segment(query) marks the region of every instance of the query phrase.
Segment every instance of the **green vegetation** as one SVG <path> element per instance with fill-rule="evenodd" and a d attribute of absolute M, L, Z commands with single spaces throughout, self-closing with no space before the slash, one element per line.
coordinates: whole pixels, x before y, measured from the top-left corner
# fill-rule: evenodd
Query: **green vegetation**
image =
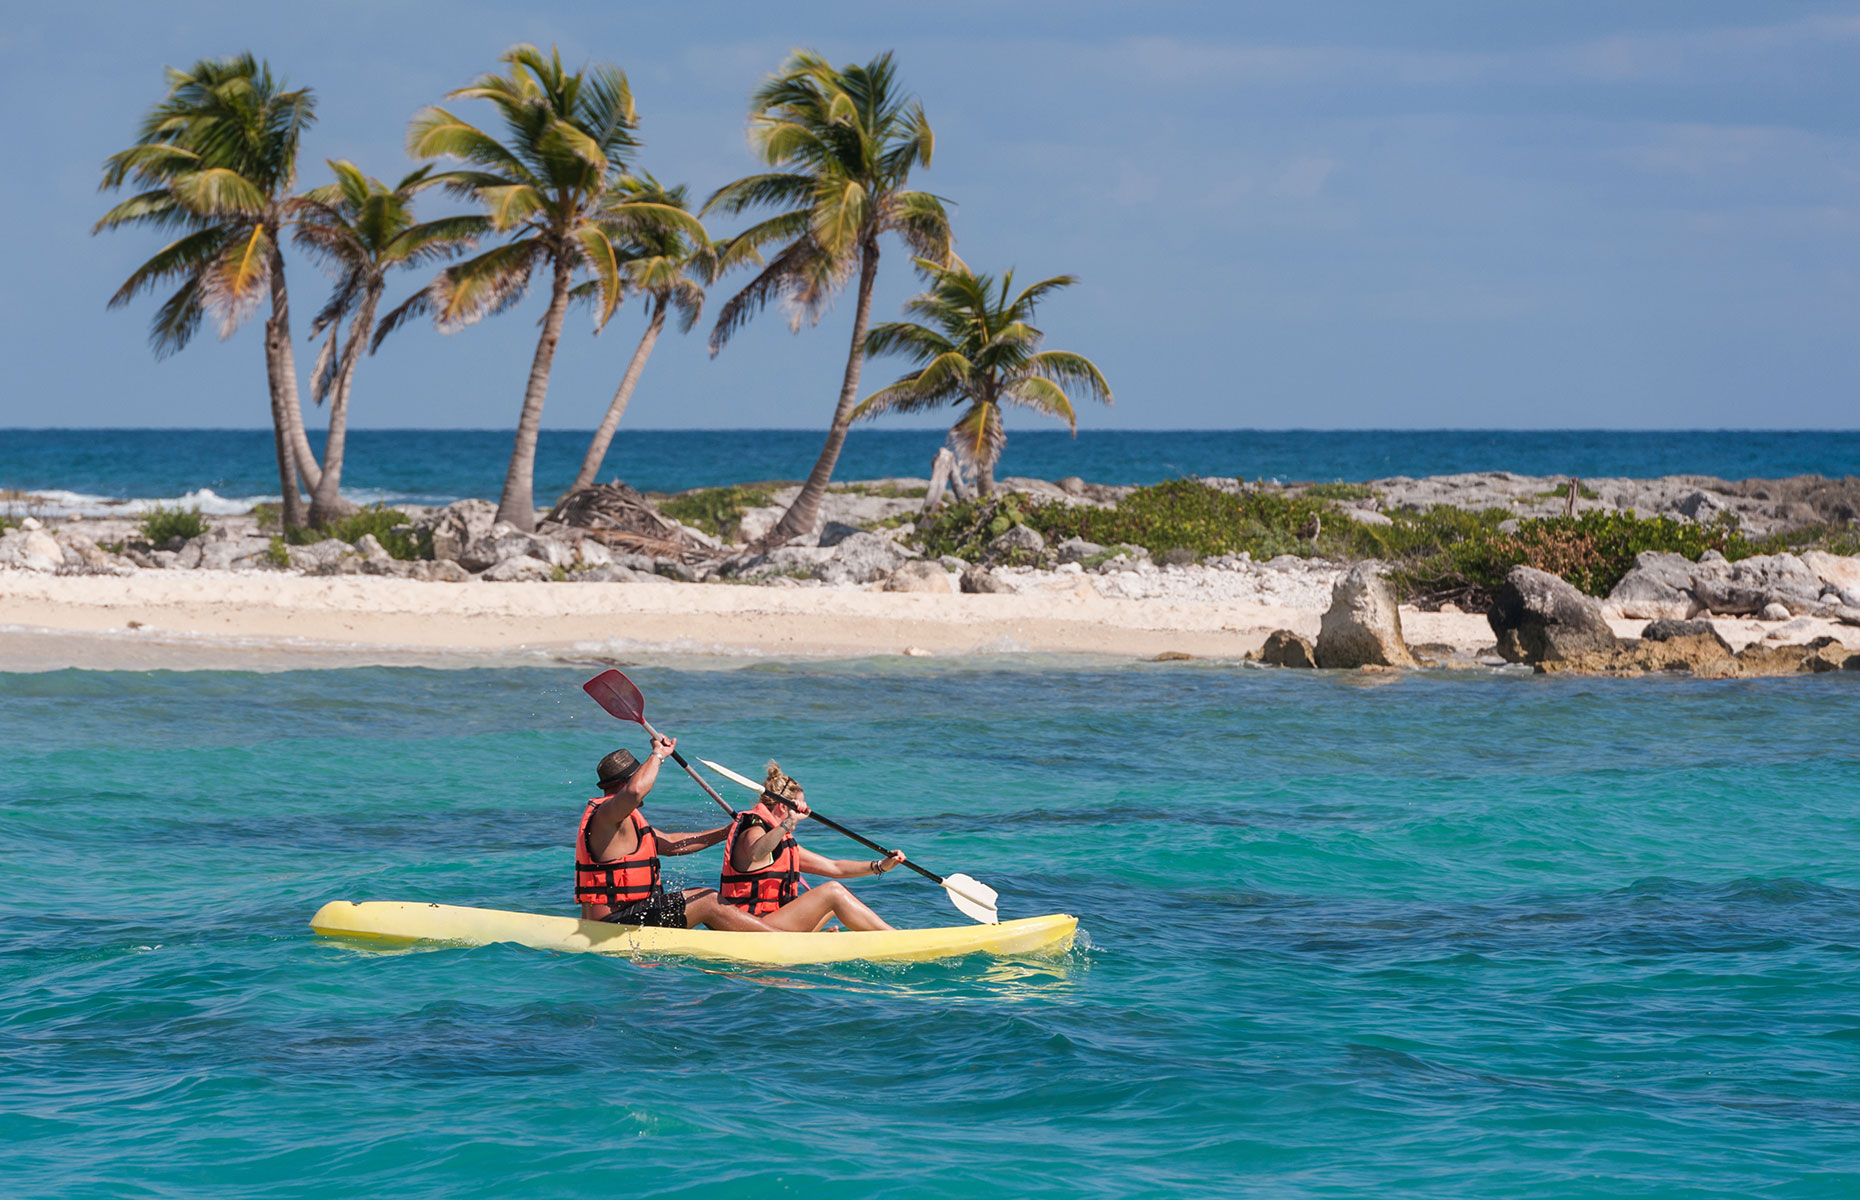
<path fill-rule="evenodd" d="M 285 568 L 290 566 L 291 562 L 287 544 L 284 538 L 280 536 L 275 536 L 270 539 L 270 543 L 265 556 L 267 562 L 276 567 Z"/>
<path fill-rule="evenodd" d="M 1314 484 L 1304 489 L 1303 494 L 1306 498 L 1339 501 L 1369 500 L 1375 498 L 1375 493 L 1367 484 L 1337 481 Z"/>
<path fill-rule="evenodd" d="M 1568 491 L 1567 485 L 1550 489 L 1534 494 L 1536 499 L 1563 499 L 1567 497 Z M 1578 494 L 1581 499 L 1594 500 L 1600 499 L 1600 494 L 1585 485 L 1578 484 Z"/>
<path fill-rule="evenodd" d="M 665 515 L 717 537 L 733 541 L 745 510 L 749 508 L 770 506 L 774 502 L 770 484 L 745 484 L 725 487 L 699 489 L 675 495 L 657 504 L 659 511 Z"/>
<path fill-rule="evenodd" d="M 144 515 L 140 525 L 143 536 L 151 544 L 158 546 L 178 536 L 184 541 L 204 534 L 208 528 L 208 524 L 198 509 L 169 508 L 158 505 Z"/>
<path fill-rule="evenodd" d="M 928 487 L 920 485 L 904 485 L 889 481 L 879 482 L 852 482 L 832 484 L 829 490 L 836 493 L 861 495 L 880 498 L 897 499 L 922 499 L 928 494 Z"/>
<path fill-rule="evenodd" d="M 0 534 L 18 525 L 19 519 L 11 515 L 0 514 Z"/>
<path fill-rule="evenodd" d="M 411 518 L 401 511 L 374 505 L 344 517 L 334 519 L 319 527 L 294 527 L 284 531 L 283 540 L 291 545 L 307 545 L 329 538 L 334 538 L 353 544 L 366 535 L 373 534 L 391 557 L 402 560 L 430 559 L 432 555 L 431 531 L 413 532 Z"/>
<path fill-rule="evenodd" d="M 254 504 L 249 513 L 256 523 L 260 532 L 282 529 L 281 505 L 266 502 Z"/>
<path fill-rule="evenodd" d="M 1515 520 L 1503 509 L 1468 511 L 1442 505 L 1417 513 L 1394 513 L 1390 525 L 1358 524 L 1325 500 L 1266 491 L 1234 493 L 1185 478 L 1136 490 L 1113 510 L 1035 502 L 1013 493 L 991 502 L 960 503 L 944 508 L 919 524 L 915 540 L 928 556 L 950 554 L 976 562 L 989 554 L 989 542 L 1018 523 L 1040 532 L 1049 543 L 1075 536 L 1103 545 L 1134 544 L 1158 557 L 1180 547 L 1200 557 L 1245 552 L 1258 561 L 1282 554 L 1350 560 L 1377 559 L 1388 564 L 1390 581 L 1404 598 L 1423 602 L 1452 601 L 1485 604 L 1513 566 L 1527 565 L 1556 574 L 1590 595 L 1606 595 L 1631 568 L 1642 551 L 1672 552 L 1694 560 L 1712 550 L 1730 559 L 1817 547 L 1844 554 L 1860 553 L 1860 528 L 1823 526 L 1760 539 L 1747 538 L 1730 519 L 1702 525 L 1666 517 L 1646 519 L 1621 511 L 1589 512 L 1578 516 Z"/>

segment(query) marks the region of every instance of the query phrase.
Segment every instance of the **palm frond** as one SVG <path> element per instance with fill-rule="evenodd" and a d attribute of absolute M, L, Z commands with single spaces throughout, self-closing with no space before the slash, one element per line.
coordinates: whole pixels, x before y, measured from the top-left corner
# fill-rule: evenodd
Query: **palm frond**
<path fill-rule="evenodd" d="M 221 317 L 219 333 L 222 339 L 229 337 L 248 316 L 262 298 L 271 268 L 272 241 L 263 223 L 254 223 L 245 237 L 228 243 L 219 255 L 204 266 L 199 277 L 202 302 Z"/>
<path fill-rule="evenodd" d="M 534 237 L 496 247 L 444 270 L 432 284 L 435 322 L 442 332 L 450 333 L 507 309 L 521 300 L 526 293 L 535 269 L 546 252 L 541 242 Z"/>
<path fill-rule="evenodd" d="M 1005 444 L 1005 432 L 997 405 L 986 402 L 974 402 L 952 427 L 949 433 L 949 443 L 960 459 L 978 469 L 991 467 L 997 462 Z"/>
<path fill-rule="evenodd" d="M 902 354 L 917 362 L 927 362 L 941 355 L 956 350 L 955 344 L 941 333 L 918 324 L 909 322 L 887 322 L 873 326 L 868 332 L 864 347 L 867 354 L 875 357 Z"/>
<path fill-rule="evenodd" d="M 219 226 L 194 233 L 170 243 L 136 269 L 110 299 L 107 306 L 112 309 L 121 307 L 143 291 L 178 277 L 195 277 L 205 266 L 221 254 L 228 239 L 228 232 Z"/>
<path fill-rule="evenodd" d="M 1113 403 L 1112 392 L 1100 369 L 1089 359 L 1075 353 L 1060 351 L 1046 351 L 1030 356 L 1024 368 L 1030 376 L 1052 381 L 1069 392 L 1079 391 L 1108 405 Z"/>
<path fill-rule="evenodd" d="M 573 231 L 571 236 L 580 253 L 584 264 L 594 275 L 599 292 L 596 307 L 596 329 L 600 329 L 610 320 L 621 299 L 623 289 L 614 248 L 604 232 L 594 222 L 585 222 Z"/>
<path fill-rule="evenodd" d="M 437 298 L 434 284 L 430 284 L 416 292 L 401 304 L 392 310 L 376 324 L 370 343 L 369 353 L 373 354 L 387 337 L 410 321 L 433 314 L 436 309 Z"/>
<path fill-rule="evenodd" d="M 1059 386 L 1044 378 L 1029 375 L 1013 382 L 1001 392 L 1001 400 L 1034 409 L 1066 421 L 1075 437 L 1077 430 L 1077 415 L 1067 395 Z"/>

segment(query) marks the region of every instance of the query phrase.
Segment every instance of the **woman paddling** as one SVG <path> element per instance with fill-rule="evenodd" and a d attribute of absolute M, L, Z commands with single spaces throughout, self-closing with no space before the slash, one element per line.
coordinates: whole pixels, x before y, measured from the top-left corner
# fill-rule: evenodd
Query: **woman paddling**
<path fill-rule="evenodd" d="M 894 850 L 884 858 L 865 860 L 832 860 L 805 849 L 792 838 L 793 829 L 810 813 L 801 786 L 771 761 L 767 765 L 764 789 L 755 808 L 738 815 L 730 827 L 719 891 L 720 900 L 760 919 L 775 929 L 794 931 L 816 930 L 835 917 L 849 930 L 889 930 L 890 926 L 839 882 L 829 882 L 801 892 L 801 873 L 835 879 L 884 874 L 905 860 L 903 852 Z"/>

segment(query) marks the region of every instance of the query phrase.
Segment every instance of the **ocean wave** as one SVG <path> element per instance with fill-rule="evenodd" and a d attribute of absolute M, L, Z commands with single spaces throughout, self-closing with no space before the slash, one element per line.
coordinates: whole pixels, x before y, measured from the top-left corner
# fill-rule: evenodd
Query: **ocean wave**
<path fill-rule="evenodd" d="M 248 513 L 260 502 L 275 505 L 281 502 L 278 494 L 225 497 L 204 486 L 170 498 L 118 498 L 58 489 L 29 490 L 0 500 L 0 515 L 52 517 L 117 517 L 142 516 L 158 508 L 196 509 L 206 515 L 236 515 Z M 344 499 L 360 505 L 408 503 L 443 504 L 449 500 L 378 489 L 343 490 Z"/>

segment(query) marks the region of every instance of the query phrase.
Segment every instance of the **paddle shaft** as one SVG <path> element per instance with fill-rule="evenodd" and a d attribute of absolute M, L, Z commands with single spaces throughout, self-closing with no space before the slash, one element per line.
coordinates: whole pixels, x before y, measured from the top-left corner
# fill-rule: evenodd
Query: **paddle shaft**
<path fill-rule="evenodd" d="M 671 756 L 684 771 L 729 815 L 734 819 L 737 814 L 727 803 L 690 765 L 677 751 L 673 750 Z M 639 718 L 639 722 L 651 738 L 658 739 L 664 737 L 645 720 L 642 714 Z"/>
<path fill-rule="evenodd" d="M 809 818 L 883 855 L 889 856 L 892 852 L 881 845 L 810 809 Z M 905 858 L 900 864 L 914 871 L 920 875 L 940 885 L 944 883 L 943 878 Z"/>

